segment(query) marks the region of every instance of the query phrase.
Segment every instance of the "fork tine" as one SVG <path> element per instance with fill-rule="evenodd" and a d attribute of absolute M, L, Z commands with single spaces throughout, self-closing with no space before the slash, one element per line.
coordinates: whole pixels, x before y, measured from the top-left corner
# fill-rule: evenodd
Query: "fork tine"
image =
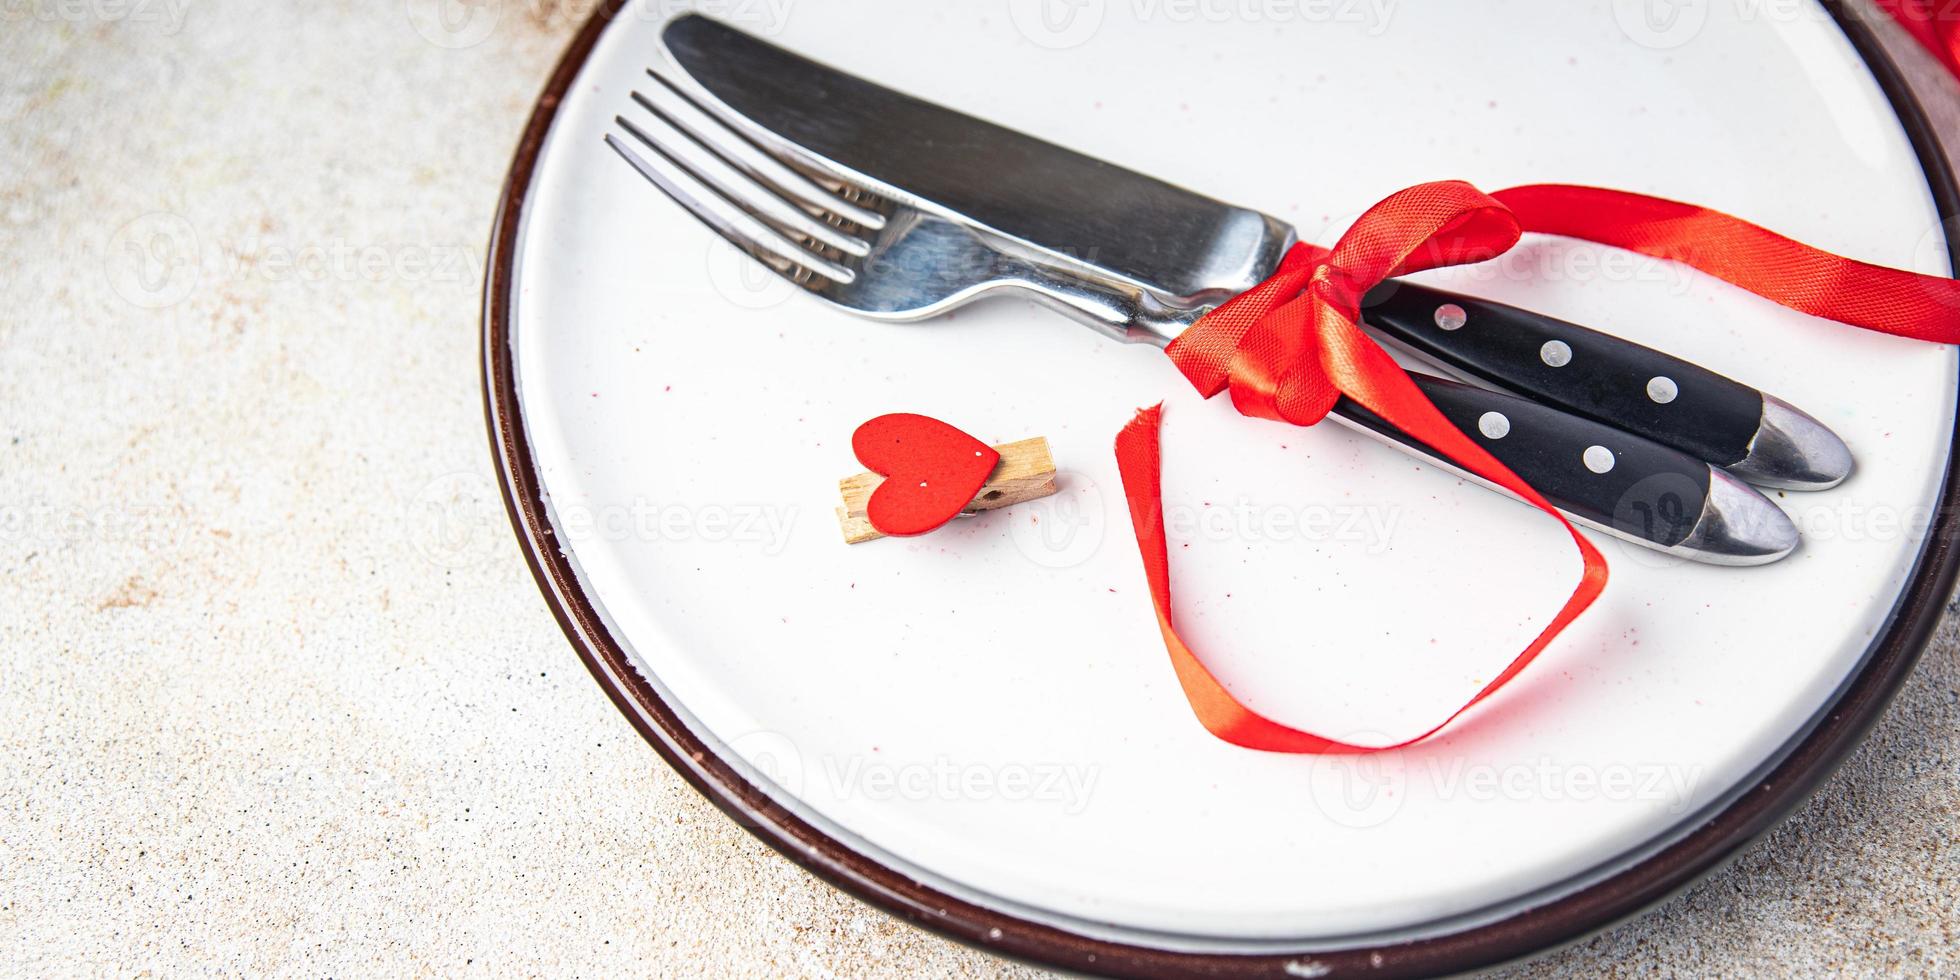
<path fill-rule="evenodd" d="M 653 143 L 653 148 L 710 189 L 748 213 L 792 237 L 804 236 L 856 257 L 869 255 L 869 243 L 841 229 L 814 218 L 804 209 L 774 193 L 765 179 L 750 185 L 738 186 L 713 172 L 684 159 L 665 144 Z M 680 135 L 680 140 L 691 143 L 716 159 L 747 175 L 750 169 L 733 160 L 720 148 L 705 142 L 688 127 L 639 92 L 631 92 L 631 98 Z M 651 143 L 646 133 L 621 120 L 635 136 Z M 758 197 L 774 203 L 774 208 L 766 207 Z"/>
<path fill-rule="evenodd" d="M 742 129 L 737 114 L 701 99 L 656 67 L 646 72 L 683 101 L 779 169 L 779 174 L 762 174 L 750 161 L 730 159 L 717 141 L 701 132 L 699 127 L 674 120 L 653 106 L 648 106 L 677 129 L 687 133 L 730 165 L 756 181 L 776 188 L 780 193 L 814 207 L 832 211 L 862 226 L 877 230 L 884 225 L 884 216 L 860 207 L 823 189 L 789 166 L 792 160 L 760 142 Z M 796 158 L 793 162 L 821 169 L 824 176 L 842 186 L 865 192 L 846 176 L 810 160 Z"/>
<path fill-rule="evenodd" d="M 631 150 L 615 135 L 607 134 L 604 141 L 645 178 L 731 244 L 799 285 L 815 290 L 822 284 L 813 277 L 820 276 L 840 284 L 849 284 L 855 277 L 851 271 L 804 250 L 770 229 L 752 221 L 757 227 L 746 229 L 720 211 L 710 206 Z M 813 273 L 812 278 L 798 275 L 799 270 Z M 633 132 L 630 124 L 621 118 L 620 123 Z M 645 143 L 645 135 L 634 133 Z"/>

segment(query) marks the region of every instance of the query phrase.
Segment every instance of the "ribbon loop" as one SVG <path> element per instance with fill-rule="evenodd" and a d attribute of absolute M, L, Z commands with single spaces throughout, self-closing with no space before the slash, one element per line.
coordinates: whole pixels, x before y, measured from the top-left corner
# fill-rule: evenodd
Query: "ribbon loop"
<path fill-rule="evenodd" d="M 1355 327 L 1360 301 L 1367 291 L 1392 275 L 1489 258 L 1514 246 L 1522 232 L 1518 221 L 1502 203 L 1462 181 L 1441 181 L 1405 189 L 1381 201 L 1362 214 L 1331 250 L 1304 243 L 1293 246 L 1272 278 L 1213 311 L 1168 346 L 1169 356 L 1206 398 L 1227 389 L 1241 414 L 1311 426 L 1325 416 L 1346 388 L 1336 378 L 1359 382 L 1355 364 L 1375 360 L 1376 346 Z"/>
<path fill-rule="evenodd" d="M 1166 353 L 1207 398 L 1223 388 L 1241 414 L 1305 425 L 1317 423 L 1344 394 L 1492 482 L 1511 490 L 1562 522 L 1579 548 L 1584 568 L 1579 584 L 1551 624 L 1484 690 L 1458 710 L 1458 715 L 1512 677 L 1600 593 L 1608 576 L 1604 560 L 1542 497 L 1448 422 L 1386 353 L 1355 323 L 1362 295 L 1392 274 L 1486 258 L 1511 247 L 1522 232 L 1505 207 L 1465 182 L 1447 181 L 1402 190 L 1366 211 L 1331 250 L 1296 244 L 1271 279 L 1213 311 L 1170 345 Z M 1234 699 L 1178 637 L 1172 623 L 1167 551 L 1161 519 L 1159 408 L 1141 412 L 1116 441 L 1119 465 L 1163 634 L 1182 687 L 1203 725 L 1220 738 L 1245 747 L 1283 752 L 1346 753 L 1375 750 L 1300 731 L 1262 717 Z"/>
<path fill-rule="evenodd" d="M 1209 313 L 1166 348 L 1167 355 L 1205 398 L 1226 390 L 1241 414 L 1307 426 L 1320 421 L 1344 395 L 1482 478 L 1512 492 L 1561 523 L 1579 552 L 1583 570 L 1571 594 L 1533 641 L 1466 703 L 1431 730 L 1394 746 L 1364 747 L 1319 736 L 1264 718 L 1232 697 L 1181 639 L 1174 627 L 1161 497 L 1160 406 L 1140 412 L 1116 439 L 1118 463 L 1160 627 L 1180 684 L 1200 722 L 1217 737 L 1248 748 L 1295 753 L 1352 753 L 1399 747 L 1428 737 L 1511 680 L 1602 592 L 1609 574 L 1603 556 L 1546 499 L 1446 419 L 1405 373 L 1357 324 L 1359 303 L 1369 289 L 1396 275 L 1493 258 L 1514 246 L 1525 231 L 1566 235 L 1682 262 L 1799 311 L 1893 334 L 1944 343 L 1960 343 L 1960 282 L 1861 263 L 1815 249 L 1720 212 L 1627 192 L 1563 185 L 1533 185 L 1487 194 L 1462 181 L 1439 181 L 1400 190 L 1364 212 L 1332 249 L 1295 244 L 1271 278 Z"/>
<path fill-rule="evenodd" d="M 1421 184 L 1392 194 L 1363 213 L 1331 251 L 1329 262 L 1357 283 L 1353 293 L 1356 300 L 1369 289 L 1392 276 L 1488 259 L 1511 249 L 1523 232 L 1516 217 L 1503 204 L 1464 181 L 1451 180 Z"/>

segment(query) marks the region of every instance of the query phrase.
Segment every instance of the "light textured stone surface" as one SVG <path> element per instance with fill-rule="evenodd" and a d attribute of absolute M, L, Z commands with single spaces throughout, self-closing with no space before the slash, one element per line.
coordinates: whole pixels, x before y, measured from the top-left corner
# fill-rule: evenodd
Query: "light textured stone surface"
<path fill-rule="evenodd" d="M 899 924 L 808 877 L 721 816 L 661 764 L 586 676 L 536 593 L 497 503 L 479 407 L 476 318 L 483 248 L 509 152 L 548 69 L 589 5 L 485 0 L 496 23 L 447 34 L 429 27 L 425 2 L 147 2 L 133 5 L 12 3 L 0 35 L 0 544 L 0 974 L 113 973 L 496 974 L 998 975 L 1030 972 Z M 1650 915 L 1517 969 L 1520 973 L 1955 972 L 1960 878 L 1960 638 L 1951 622 L 1875 735 L 1813 801 L 1729 868 Z M 1952 83 L 1933 69 L 1920 75 L 1958 134 Z"/>

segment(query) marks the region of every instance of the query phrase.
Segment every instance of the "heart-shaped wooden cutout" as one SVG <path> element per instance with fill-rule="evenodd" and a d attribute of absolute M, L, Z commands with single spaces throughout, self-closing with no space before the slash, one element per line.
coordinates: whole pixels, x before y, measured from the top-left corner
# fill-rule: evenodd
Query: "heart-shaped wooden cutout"
<path fill-rule="evenodd" d="M 1000 458 L 997 451 L 957 428 L 933 418 L 915 414 L 900 413 L 881 416 L 864 423 L 853 433 L 852 448 L 861 464 L 886 477 L 866 504 L 866 517 L 877 531 L 890 536 L 914 536 L 934 530 L 959 514 L 985 484 Z"/>

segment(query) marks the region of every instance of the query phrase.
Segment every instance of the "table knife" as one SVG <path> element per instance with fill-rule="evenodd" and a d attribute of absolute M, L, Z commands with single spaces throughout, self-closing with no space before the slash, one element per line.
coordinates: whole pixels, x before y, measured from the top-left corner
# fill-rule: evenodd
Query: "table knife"
<path fill-rule="evenodd" d="M 666 60 L 648 73 L 662 84 L 640 94 L 609 144 L 646 177 L 729 240 L 819 296 L 859 314 L 890 319 L 923 319 L 997 289 L 1019 290 L 1121 339 L 1165 345 L 1203 313 L 1265 278 L 1295 238 L 1284 223 L 838 72 L 699 15 L 684 15 L 662 29 Z M 1418 384 L 1452 421 L 1579 522 L 1655 548 L 1714 564 L 1760 564 L 1789 554 L 1798 533 L 1783 512 L 1723 466 L 1773 482 L 1819 486 L 1843 478 L 1850 456 L 1824 427 L 1784 403 L 1665 354 L 1539 315 L 1400 282 L 1372 295 L 1364 319 L 1398 343 L 1469 375 L 1514 388 L 1528 398 L 1417 375 Z M 1446 459 L 1344 398 L 1331 417 L 1462 472 Z M 1632 411 L 1622 386 L 1636 385 L 1654 408 Z M 1537 339 L 1533 358 L 1521 357 L 1518 336 Z"/>

